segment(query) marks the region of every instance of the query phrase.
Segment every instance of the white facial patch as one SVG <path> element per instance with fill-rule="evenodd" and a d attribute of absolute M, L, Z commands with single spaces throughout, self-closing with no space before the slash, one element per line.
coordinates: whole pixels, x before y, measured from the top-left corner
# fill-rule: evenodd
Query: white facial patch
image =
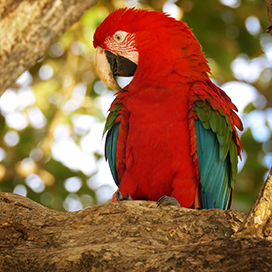
<path fill-rule="evenodd" d="M 137 65 L 138 65 L 138 58 L 139 58 L 137 49 L 134 42 L 135 34 L 124 32 L 126 31 L 117 31 L 112 35 L 114 36 L 109 36 L 105 39 L 105 43 L 108 48 L 108 50 L 117 55 L 123 56 L 133 62 Z"/>

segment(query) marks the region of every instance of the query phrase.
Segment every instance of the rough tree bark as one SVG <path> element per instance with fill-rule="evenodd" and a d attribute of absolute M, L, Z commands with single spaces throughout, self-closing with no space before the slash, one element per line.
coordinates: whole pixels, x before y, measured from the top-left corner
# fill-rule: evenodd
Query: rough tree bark
<path fill-rule="evenodd" d="M 253 208 L 247 216 L 241 212 L 232 210 L 224 211 L 215 209 L 211 210 L 194 210 L 175 207 L 167 207 L 157 208 L 155 202 L 141 201 L 128 201 L 120 203 L 112 203 L 91 207 L 81 211 L 67 213 L 50 210 L 24 197 L 9 193 L 0 193 L 0 271 L 272 271 L 272 238 L 271 211 L 272 203 L 271 199 L 272 177 L 271 172 Z"/>
<path fill-rule="evenodd" d="M 272 179 L 271 173 L 263 187 L 254 206 L 247 216 L 239 211 L 201 210 L 193 210 L 174 207 L 156 208 L 156 203 L 144 201 L 135 201 L 119 203 L 112 203 L 96 206 L 75 213 L 64 213 L 50 210 L 26 198 L 11 193 L 0 193 L 0 271 L 272 271 Z M 94 0 L 8 0 L 0 2 L 0 93 L 10 86 L 21 73 L 32 66 L 44 53 L 47 49 L 70 25 L 76 21 L 85 9 L 93 4 Z"/>
<path fill-rule="evenodd" d="M 75 23 L 86 9 L 95 4 L 97 0 L 11 0 L 0 1 L 0 76 L 0 95 L 16 80 L 18 76 L 35 64 L 37 60 L 41 58 L 49 47 L 63 34 L 65 30 Z"/>
<path fill-rule="evenodd" d="M 256 201 L 248 215 L 246 219 L 241 226 L 238 232 L 238 234 L 245 236 L 251 236 L 265 239 L 272 240 L 272 167 L 266 181 L 263 186 Z"/>
<path fill-rule="evenodd" d="M 269 25 L 266 30 L 267 33 L 271 32 L 272 28 L 272 0 L 264 0 L 266 1 L 267 11 L 269 23 Z"/>
<path fill-rule="evenodd" d="M 75 213 L 65 213 L 50 210 L 26 198 L 11 193 L 0 193 L 0 271 L 272 271 L 272 235 L 261 238 L 240 233 L 236 234 L 245 218 L 245 213 L 231 210 L 226 211 L 216 210 L 192 210 L 174 207 L 168 207 L 156 208 L 155 202 L 139 201 L 129 201 L 121 203 L 112 203 L 96 206 Z"/>

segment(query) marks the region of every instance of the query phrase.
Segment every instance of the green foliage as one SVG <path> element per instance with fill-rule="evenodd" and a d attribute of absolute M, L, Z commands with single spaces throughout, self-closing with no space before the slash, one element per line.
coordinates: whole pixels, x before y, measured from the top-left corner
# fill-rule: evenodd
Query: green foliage
<path fill-rule="evenodd" d="M 48 207 L 60 210 L 74 210 L 109 200 L 114 189 L 114 181 L 99 181 L 96 174 L 104 170 L 98 167 L 103 159 L 103 150 L 93 135 L 93 130 L 101 127 L 101 131 L 96 131 L 102 135 L 105 118 L 104 99 L 111 93 L 99 79 L 94 68 L 94 49 L 92 45 L 94 30 L 113 9 L 123 6 L 131 1 L 110 1 L 104 0 L 83 14 L 79 22 L 69 29 L 48 51 L 45 56 L 10 89 L 1 97 L 0 132 L 0 191 L 19 192 Z M 213 80 L 220 85 L 230 81 L 241 80 L 257 89 L 257 100 L 251 102 L 245 107 L 242 117 L 245 124 L 245 130 L 241 137 L 244 152 L 242 169 L 238 175 L 233 197 L 233 208 L 248 211 L 253 204 L 272 161 L 271 120 L 271 66 L 263 64 L 270 61 L 264 50 L 272 46 L 272 38 L 264 32 L 268 24 L 265 1 L 250 0 L 238 1 L 235 7 L 224 5 L 218 0 L 193 1 L 189 0 L 178 0 L 175 4 L 183 20 L 187 22 L 202 45 L 211 67 Z M 69 141 L 71 150 L 63 149 L 67 157 L 76 149 L 80 158 L 75 158 L 75 162 L 81 158 L 83 164 L 90 159 L 90 171 L 77 163 L 76 167 L 56 153 L 55 147 L 65 140 Z M 255 72 L 251 78 L 233 73 L 233 60 L 245 61 Z M 162 10 L 166 1 L 150 0 L 138 7 Z M 245 23 L 251 18 L 259 20 L 260 28 L 255 34 L 250 33 Z M 263 113 L 262 125 L 259 131 L 254 130 L 254 113 L 258 111 Z M 78 188 L 70 188 L 67 184 L 72 176 Z M 86 139 L 90 142 L 87 146 L 83 144 Z"/>

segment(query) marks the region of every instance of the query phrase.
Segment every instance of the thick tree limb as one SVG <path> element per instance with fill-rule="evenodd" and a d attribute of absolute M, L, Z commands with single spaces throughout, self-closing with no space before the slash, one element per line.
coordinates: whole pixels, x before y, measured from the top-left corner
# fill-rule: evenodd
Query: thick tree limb
<path fill-rule="evenodd" d="M 272 241 L 272 168 L 260 192 L 256 201 L 244 222 L 241 226 L 238 234 L 253 236 L 253 237 L 266 238 Z"/>
<path fill-rule="evenodd" d="M 0 88 L 0 95 L 15 81 L 20 74 L 34 65 L 38 59 L 42 57 L 51 44 L 58 39 L 65 30 L 75 23 L 86 9 L 95 4 L 98 0 L 41 0 L 37 1 L 29 0 L 6 0 L 0 2 Z"/>
<path fill-rule="evenodd" d="M 272 29 L 272 0 L 264 0 L 266 1 L 267 9 L 268 16 L 269 22 L 270 25 L 267 27 L 266 32 L 269 33 Z"/>
<path fill-rule="evenodd" d="M 75 213 L 65 213 L 50 210 L 26 198 L 11 193 L 0 193 L 0 271 L 145 271 L 272 271 L 272 242 L 265 239 L 233 235 L 239 228 L 245 217 L 244 213 L 236 211 L 206 210 L 199 211 L 175 207 L 156 208 L 156 203 L 144 201 L 129 201 L 121 203 L 112 203 L 96 206 Z"/>

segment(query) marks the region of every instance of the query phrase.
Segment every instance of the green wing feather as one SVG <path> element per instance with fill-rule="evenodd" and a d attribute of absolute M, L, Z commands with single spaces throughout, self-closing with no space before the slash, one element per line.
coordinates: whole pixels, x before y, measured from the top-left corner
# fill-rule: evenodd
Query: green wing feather
<path fill-rule="evenodd" d="M 233 139 L 233 130 L 228 117 L 221 114 L 222 110 L 214 110 L 208 100 L 199 100 L 201 99 L 195 101 L 194 106 L 191 108 L 195 111 L 198 118 L 195 121 L 195 127 L 200 178 L 201 187 L 202 205 L 205 209 L 214 208 L 227 209 L 229 204 L 231 192 L 236 178 L 237 172 L 238 154 L 237 147 Z"/>
<path fill-rule="evenodd" d="M 107 133 L 106 137 L 105 148 L 105 157 L 109 164 L 112 175 L 117 186 L 119 186 L 120 180 L 119 182 L 116 166 L 116 156 L 117 144 L 119 133 L 120 122 L 117 122 L 116 118 L 120 115 L 120 111 L 122 107 L 122 104 L 119 99 L 116 98 L 113 102 L 110 109 L 110 112 L 106 120 L 105 126 L 104 129 L 103 134 L 104 136 L 106 132 Z"/>

